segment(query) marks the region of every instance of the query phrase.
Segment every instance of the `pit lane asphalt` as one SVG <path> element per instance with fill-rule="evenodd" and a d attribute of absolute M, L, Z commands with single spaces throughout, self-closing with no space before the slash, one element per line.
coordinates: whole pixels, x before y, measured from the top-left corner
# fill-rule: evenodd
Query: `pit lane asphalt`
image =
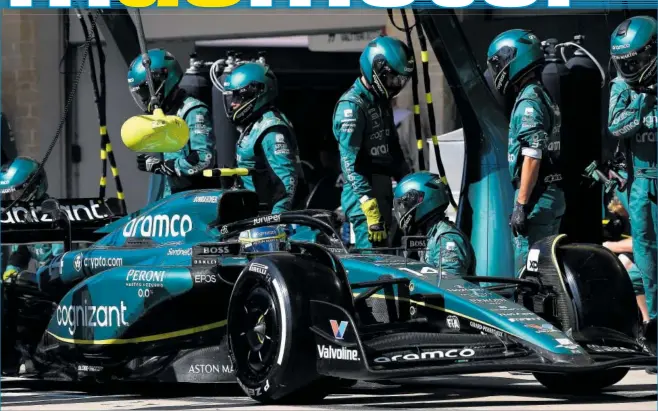
<path fill-rule="evenodd" d="M 552 394 L 542 387 L 529 375 L 516 375 L 501 373 L 426 378 L 406 381 L 404 386 L 363 383 L 330 396 L 319 405 L 298 407 L 262 406 L 243 396 L 237 385 L 163 385 L 137 388 L 132 384 L 104 385 L 91 390 L 74 384 L 47 382 L 3 377 L 0 386 L 2 411 L 31 411 L 131 410 L 166 411 L 223 410 L 355 410 L 359 409 L 404 410 L 503 410 L 507 411 L 522 410 L 657 410 L 656 376 L 648 375 L 642 370 L 632 370 L 624 380 L 598 395 L 576 396 Z"/>

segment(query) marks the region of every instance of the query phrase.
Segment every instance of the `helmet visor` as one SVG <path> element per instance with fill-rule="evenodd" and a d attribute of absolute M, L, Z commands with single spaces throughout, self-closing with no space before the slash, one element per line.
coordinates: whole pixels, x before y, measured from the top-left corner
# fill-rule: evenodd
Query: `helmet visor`
<path fill-rule="evenodd" d="M 423 201 L 424 197 L 424 193 L 420 191 L 416 190 L 410 190 L 401 197 L 394 199 L 393 203 L 395 216 L 398 222 L 402 222 L 406 215 L 412 211 Z"/>
<path fill-rule="evenodd" d="M 131 94 L 135 102 L 142 111 L 146 112 L 150 101 L 150 94 L 146 83 L 141 83 L 143 84 L 130 88 Z"/>
<path fill-rule="evenodd" d="M 230 119 L 235 120 L 245 117 L 252 109 L 256 99 L 263 89 L 263 84 L 252 83 L 247 86 L 236 90 L 225 90 L 223 94 L 226 113 Z"/>
<path fill-rule="evenodd" d="M 136 86 L 130 88 L 131 94 L 136 104 L 145 112 L 151 112 L 150 103 L 151 98 L 149 88 L 147 82 L 146 81 Z M 164 101 L 164 87 L 166 78 L 166 74 L 161 72 L 152 72 L 152 76 L 155 94 L 158 96 L 161 103 Z"/>
<path fill-rule="evenodd" d="M 264 252 L 281 251 L 281 244 L 285 243 L 286 237 L 286 232 L 282 229 L 270 227 L 261 227 L 241 233 L 239 237 L 239 241 L 243 246 L 244 251 L 249 252 Z"/>
<path fill-rule="evenodd" d="M 638 54 L 630 53 L 626 55 L 615 57 L 613 57 L 615 65 L 619 74 L 624 78 L 631 79 L 639 77 L 650 64 L 656 64 L 656 58 L 655 53 L 651 53 L 651 50 L 646 50 Z"/>
<path fill-rule="evenodd" d="M 272 252 L 280 250 L 280 246 L 281 240 L 279 239 L 263 239 L 265 240 L 260 240 L 248 243 L 244 243 L 244 251 L 249 252 Z"/>
<path fill-rule="evenodd" d="M 516 56 L 517 51 L 515 47 L 503 46 L 497 52 L 487 59 L 487 65 L 492 75 L 494 85 L 497 90 L 502 92 L 506 91 L 508 85 L 510 80 L 508 67 Z"/>
<path fill-rule="evenodd" d="M 374 61 L 373 66 L 375 78 L 375 81 L 380 81 L 382 86 L 384 87 L 388 94 L 389 99 L 390 98 L 394 97 L 401 92 L 408 82 L 411 76 L 408 74 L 401 74 L 392 69 L 383 58 Z"/>

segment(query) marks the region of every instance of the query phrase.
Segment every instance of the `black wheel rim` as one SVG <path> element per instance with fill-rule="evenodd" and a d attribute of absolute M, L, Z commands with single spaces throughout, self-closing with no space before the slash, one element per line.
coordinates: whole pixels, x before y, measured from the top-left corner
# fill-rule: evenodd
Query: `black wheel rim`
<path fill-rule="evenodd" d="M 258 283 L 249 288 L 245 287 L 244 298 L 240 299 L 243 303 L 238 306 L 232 307 L 233 315 L 231 321 L 234 327 L 232 338 L 232 348 L 235 360 L 242 376 L 255 382 L 259 382 L 268 376 L 270 370 L 275 363 L 280 339 L 280 327 L 276 303 L 271 291 Z"/>

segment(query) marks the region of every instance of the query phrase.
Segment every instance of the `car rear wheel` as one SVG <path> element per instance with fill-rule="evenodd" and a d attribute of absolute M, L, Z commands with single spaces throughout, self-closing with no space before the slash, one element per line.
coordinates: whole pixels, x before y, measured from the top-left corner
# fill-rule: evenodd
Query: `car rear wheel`
<path fill-rule="evenodd" d="M 309 269 L 303 260 L 296 260 L 290 255 L 271 255 L 254 259 L 240 275 L 235 284 L 229 304 L 227 329 L 229 341 L 229 350 L 238 383 L 249 397 L 266 404 L 300 404 L 320 401 L 329 393 L 328 384 L 319 384 L 321 380 L 315 369 L 316 362 L 313 339 L 309 329 L 309 301 L 305 292 L 304 279 Z"/>
<path fill-rule="evenodd" d="M 615 368 L 602 371 L 572 374 L 538 373 L 533 373 L 538 382 L 550 390 L 558 393 L 579 394 L 586 394 L 598 392 L 621 381 L 629 372 L 629 368 Z"/>

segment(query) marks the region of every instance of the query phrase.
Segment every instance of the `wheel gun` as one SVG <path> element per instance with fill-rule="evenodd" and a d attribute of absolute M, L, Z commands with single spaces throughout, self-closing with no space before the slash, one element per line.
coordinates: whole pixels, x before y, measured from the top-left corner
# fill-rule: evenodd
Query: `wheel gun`
<path fill-rule="evenodd" d="M 619 165 L 611 160 L 605 162 L 601 168 L 595 159 L 587 168 L 586 167 L 584 176 L 602 184 L 607 194 L 617 189 L 622 192 L 626 190 L 627 181 L 618 173 Z M 607 175 L 611 177 L 609 179 Z"/>

